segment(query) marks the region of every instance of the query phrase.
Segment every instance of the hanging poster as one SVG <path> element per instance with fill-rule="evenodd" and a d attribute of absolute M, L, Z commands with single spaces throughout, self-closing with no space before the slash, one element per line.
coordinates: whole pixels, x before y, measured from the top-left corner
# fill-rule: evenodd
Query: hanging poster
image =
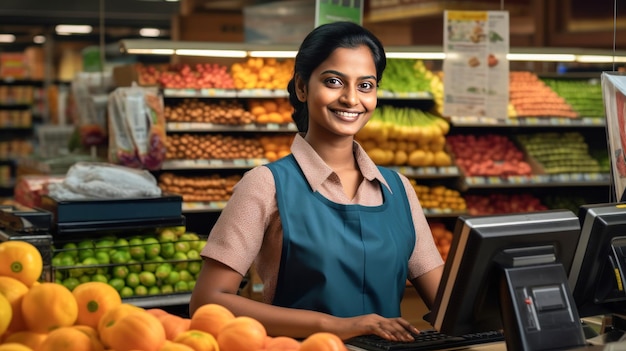
<path fill-rule="evenodd" d="M 608 138 L 608 147 L 609 155 L 612 167 L 614 194 L 614 200 L 621 201 L 626 201 L 626 195 L 624 191 L 626 188 L 626 75 L 615 72 L 603 72 L 601 77 L 603 98 L 605 107 L 607 136 Z"/>
<path fill-rule="evenodd" d="M 509 14 L 505 11 L 444 11 L 444 47 L 445 59 L 443 64 L 444 78 L 444 99 L 443 114 L 447 116 L 474 117 L 486 117 L 500 119 L 506 119 L 508 115 L 509 89 L 509 64 L 507 58 L 509 50 Z"/>
<path fill-rule="evenodd" d="M 316 0 L 315 27 L 323 24 L 341 21 L 350 21 L 358 24 L 362 24 L 363 8 L 363 4 L 364 0 Z"/>

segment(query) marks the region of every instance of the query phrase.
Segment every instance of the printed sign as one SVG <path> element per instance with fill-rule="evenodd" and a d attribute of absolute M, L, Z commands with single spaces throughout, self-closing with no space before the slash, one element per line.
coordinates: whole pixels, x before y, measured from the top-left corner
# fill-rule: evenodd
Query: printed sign
<path fill-rule="evenodd" d="M 624 191 L 626 188 L 626 75 L 615 72 L 603 72 L 601 76 L 603 98 L 605 107 L 606 119 L 606 124 L 608 133 L 609 155 L 612 167 L 614 195 L 616 201 L 626 201 L 626 195 Z"/>
<path fill-rule="evenodd" d="M 507 57 L 509 50 L 509 14 L 505 11 L 444 11 L 444 51 L 446 56 L 443 63 L 444 79 L 444 99 L 443 114 L 447 116 L 478 117 L 486 117 L 505 120 L 508 116 L 509 88 L 509 65 Z"/>

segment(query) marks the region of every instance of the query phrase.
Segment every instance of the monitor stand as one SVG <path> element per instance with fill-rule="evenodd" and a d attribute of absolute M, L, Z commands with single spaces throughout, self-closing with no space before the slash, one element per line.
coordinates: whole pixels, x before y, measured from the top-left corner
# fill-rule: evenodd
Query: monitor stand
<path fill-rule="evenodd" d="M 541 248 L 529 248 L 521 251 L 505 251 L 498 261 L 500 265 L 502 274 L 500 297 L 502 319 L 506 344 L 508 351 L 530 351 L 572 349 L 587 346 L 578 312 L 568 284 L 568 279 L 562 264 L 555 262 L 552 255 Z"/>

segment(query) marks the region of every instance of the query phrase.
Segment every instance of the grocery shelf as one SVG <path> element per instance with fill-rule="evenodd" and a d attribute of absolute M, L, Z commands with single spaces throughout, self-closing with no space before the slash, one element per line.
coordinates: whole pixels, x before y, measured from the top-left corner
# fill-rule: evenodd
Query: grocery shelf
<path fill-rule="evenodd" d="M 174 160 L 165 160 L 161 166 L 161 170 L 174 170 L 197 169 L 247 169 L 268 163 L 268 160 L 264 158 L 256 158 L 252 159 L 204 159 L 192 160 L 188 159 Z"/>
<path fill-rule="evenodd" d="M 421 167 L 399 166 L 392 166 L 387 168 L 389 168 L 398 172 L 410 178 L 445 178 L 456 177 L 460 176 L 459 170 L 456 166 L 434 167 Z"/>
<path fill-rule="evenodd" d="M 189 291 L 184 293 L 177 293 L 164 295 L 144 296 L 137 296 L 125 298 L 121 299 L 124 303 L 128 303 L 139 307 L 146 308 L 157 308 L 163 306 L 188 305 L 190 300 L 191 294 Z"/>
<path fill-rule="evenodd" d="M 162 90 L 164 98 L 285 98 L 289 96 L 288 92 L 284 90 L 254 89 L 244 89 L 240 90 L 234 89 L 183 89 L 166 88 Z"/>
<path fill-rule="evenodd" d="M 209 202 L 183 202 L 182 209 L 183 213 L 202 212 L 220 212 L 226 205 L 226 201 L 213 201 Z"/>
<path fill-rule="evenodd" d="M 234 125 L 221 124 L 197 122 L 168 122 L 165 129 L 169 132 L 296 132 L 297 128 L 294 123 L 284 124 L 269 123 L 265 124 L 256 124 Z"/>
<path fill-rule="evenodd" d="M 547 117 L 519 117 L 503 119 L 499 119 L 483 117 L 450 117 L 450 121 L 454 127 L 516 127 L 520 126 L 527 127 L 554 127 L 558 128 L 569 127 L 605 127 L 605 122 L 604 118 L 587 117 L 577 118 Z"/>
<path fill-rule="evenodd" d="M 423 92 L 393 92 L 384 90 L 380 90 L 376 93 L 379 99 L 387 99 L 410 100 L 433 100 L 433 93 L 425 91 Z"/>
<path fill-rule="evenodd" d="M 492 177 L 476 176 L 464 177 L 462 186 L 467 189 L 490 188 L 515 188 L 530 187 L 534 188 L 539 187 L 570 187 L 593 186 L 610 186 L 610 175 L 601 173 L 574 173 L 571 174 L 534 175 L 528 177 L 522 176 L 513 176 L 505 178 L 496 176 Z"/>

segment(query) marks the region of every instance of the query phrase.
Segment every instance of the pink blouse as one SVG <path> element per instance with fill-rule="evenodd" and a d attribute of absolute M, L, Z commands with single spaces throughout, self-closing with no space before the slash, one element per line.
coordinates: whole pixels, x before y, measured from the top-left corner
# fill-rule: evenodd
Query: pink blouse
<path fill-rule="evenodd" d="M 245 173 L 239 183 L 235 186 L 233 194 L 211 231 L 201 255 L 218 261 L 245 275 L 253 263 L 263 283 L 263 301 L 269 303 L 273 300 L 279 269 L 282 246 L 282 228 L 275 197 L 275 185 L 271 171 L 266 166 L 258 166 Z M 389 187 L 376 166 L 359 144 L 355 142 L 354 147 L 355 158 L 364 178 L 352 200 L 345 194 L 339 178 L 324 162 L 309 144 L 298 133 L 291 147 L 291 151 L 302 170 L 312 190 L 318 192 L 333 202 L 344 204 L 358 204 L 368 206 L 380 206 L 383 200 L 380 184 Z M 409 279 L 413 279 L 442 265 L 443 261 L 434 243 L 430 229 L 414 189 L 407 178 L 401 175 L 408 198 L 416 234 L 415 247 L 408 263 Z"/>

